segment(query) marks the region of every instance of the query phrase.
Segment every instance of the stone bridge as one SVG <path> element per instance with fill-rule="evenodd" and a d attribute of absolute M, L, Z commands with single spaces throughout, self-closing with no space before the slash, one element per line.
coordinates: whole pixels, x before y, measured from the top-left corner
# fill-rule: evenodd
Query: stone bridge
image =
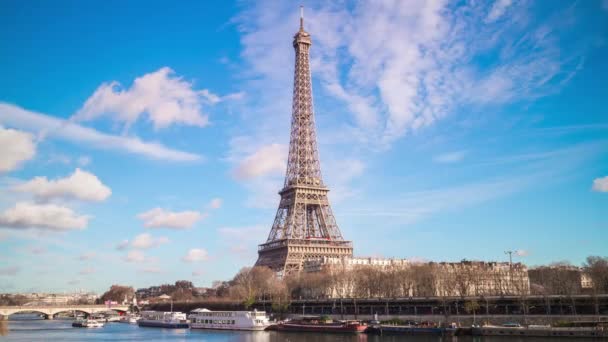
<path fill-rule="evenodd" d="M 109 307 L 105 305 L 63 305 L 41 306 L 35 306 L 0 306 L 0 320 L 7 320 L 9 315 L 26 312 L 31 312 L 44 314 L 46 319 L 52 319 L 57 313 L 66 312 L 72 312 L 74 311 L 84 313 L 89 315 L 94 313 L 112 311 L 121 312 L 125 312 L 129 309 L 129 305 L 113 305 Z"/>

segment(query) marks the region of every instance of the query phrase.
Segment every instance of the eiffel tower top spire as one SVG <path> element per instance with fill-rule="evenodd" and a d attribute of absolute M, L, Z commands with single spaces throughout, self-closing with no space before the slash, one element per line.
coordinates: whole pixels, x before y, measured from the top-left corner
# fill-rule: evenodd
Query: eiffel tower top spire
<path fill-rule="evenodd" d="M 300 31 L 301 31 L 305 30 L 303 28 L 304 16 L 303 7 L 301 4 L 300 9 Z"/>
<path fill-rule="evenodd" d="M 301 7 L 300 24 L 300 29 L 294 36 L 293 44 L 295 51 L 294 83 L 292 107 L 292 118 L 290 144 L 287 169 L 284 187 L 297 186 L 301 185 L 323 187 L 316 137 L 315 123 L 309 57 L 309 52 L 312 41 L 310 34 L 304 30 L 303 7 Z"/>

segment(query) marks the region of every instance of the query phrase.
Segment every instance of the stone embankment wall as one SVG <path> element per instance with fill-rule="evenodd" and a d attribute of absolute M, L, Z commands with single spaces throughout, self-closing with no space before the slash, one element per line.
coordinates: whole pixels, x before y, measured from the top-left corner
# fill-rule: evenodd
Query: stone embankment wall
<path fill-rule="evenodd" d="M 474 319 L 477 324 L 487 323 L 494 324 L 512 323 L 545 325 L 560 322 L 587 321 L 603 321 L 608 322 L 608 316 L 568 315 L 553 315 L 549 316 L 541 315 L 528 316 L 518 315 L 476 315 L 475 318 L 471 315 L 461 315 L 457 316 L 453 315 L 448 317 L 441 315 L 378 315 L 378 320 L 383 321 L 394 319 L 398 319 L 402 321 L 414 321 L 419 322 L 424 321 L 441 323 L 447 321 L 448 323 L 455 322 L 460 323 L 461 326 L 469 326 L 473 324 Z M 373 315 L 337 315 L 327 315 L 333 319 L 347 319 L 370 320 L 374 319 Z M 287 317 L 295 318 L 299 317 L 299 315 L 290 315 Z"/>

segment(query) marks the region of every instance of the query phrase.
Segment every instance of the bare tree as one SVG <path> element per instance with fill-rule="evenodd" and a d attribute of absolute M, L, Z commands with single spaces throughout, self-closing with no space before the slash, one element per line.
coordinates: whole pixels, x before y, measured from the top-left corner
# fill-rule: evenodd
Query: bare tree
<path fill-rule="evenodd" d="M 596 256 L 588 256 L 583 266 L 583 268 L 586 276 L 590 278 L 591 282 L 592 296 L 593 294 L 594 302 L 595 314 L 599 316 L 599 305 L 598 294 L 608 294 L 608 258 Z"/>

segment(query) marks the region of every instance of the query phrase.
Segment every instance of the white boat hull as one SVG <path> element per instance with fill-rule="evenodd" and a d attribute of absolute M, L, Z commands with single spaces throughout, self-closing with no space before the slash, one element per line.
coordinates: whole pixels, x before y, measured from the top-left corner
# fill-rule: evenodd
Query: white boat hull
<path fill-rule="evenodd" d="M 227 330 L 250 331 L 263 331 L 269 326 L 259 326 L 243 327 L 227 326 L 213 325 L 203 324 L 191 323 L 190 325 L 191 329 L 196 329 L 219 330 Z"/>

